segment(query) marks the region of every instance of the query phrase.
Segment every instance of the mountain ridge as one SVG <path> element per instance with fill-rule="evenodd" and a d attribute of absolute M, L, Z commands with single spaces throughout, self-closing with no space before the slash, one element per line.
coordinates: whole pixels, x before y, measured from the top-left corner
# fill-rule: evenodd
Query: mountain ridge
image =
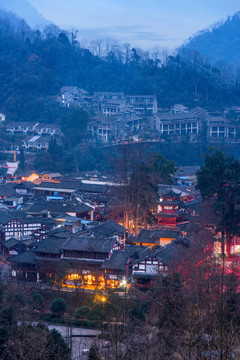
<path fill-rule="evenodd" d="M 192 36 L 180 47 L 179 52 L 180 54 L 187 50 L 191 52 L 197 51 L 212 64 L 223 64 L 223 63 L 231 65 L 235 72 L 240 66 L 240 59 L 239 55 L 240 51 L 240 11 L 229 17 L 224 21 L 220 21 L 209 28 L 204 29 Z"/>
<path fill-rule="evenodd" d="M 30 4 L 27 0 L 20 0 L 22 1 L 16 0 L 0 0 L 0 8 L 11 12 L 22 18 L 26 21 L 28 25 L 32 27 L 32 28 L 39 25 L 50 25 L 52 22 L 48 20 L 42 15 L 38 12 L 36 8 Z"/>

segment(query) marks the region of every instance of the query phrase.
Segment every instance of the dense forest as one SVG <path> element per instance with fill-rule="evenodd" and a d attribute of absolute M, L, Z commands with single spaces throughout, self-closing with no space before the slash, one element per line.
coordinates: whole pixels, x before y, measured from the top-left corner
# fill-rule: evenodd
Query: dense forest
<path fill-rule="evenodd" d="M 49 26 L 42 30 L 32 31 L 24 21 L 10 16 L 1 16 L 0 29 L 0 67 L 1 89 L 0 110 L 6 113 L 13 120 L 33 120 L 33 113 L 36 120 L 52 122 L 57 120 L 59 114 L 56 110 L 56 106 L 52 101 L 52 96 L 57 95 L 61 87 L 67 85 L 75 85 L 85 89 L 90 92 L 99 91 L 123 91 L 128 94 L 156 94 L 160 107 L 167 107 L 177 103 L 182 103 L 187 106 L 199 105 L 205 107 L 216 109 L 223 108 L 228 105 L 240 104 L 240 88 L 237 82 L 230 83 L 226 82 L 221 70 L 208 64 L 198 55 L 192 55 L 188 58 L 178 56 L 168 56 L 160 60 L 157 55 L 153 58 L 139 49 L 133 49 L 128 45 L 111 44 L 106 55 L 102 57 L 95 55 L 83 46 L 77 39 L 77 33 L 69 34 L 53 25 Z M 103 42 L 96 42 L 100 55 Z"/>
<path fill-rule="evenodd" d="M 195 53 L 188 56 L 169 55 L 158 52 L 150 54 L 139 49 L 132 48 L 127 44 L 120 45 L 111 41 L 96 40 L 92 45 L 91 50 L 77 38 L 77 32 L 68 33 L 53 25 L 37 30 L 32 30 L 25 21 L 7 12 L 0 11 L 0 86 L 1 91 L 0 106 L 0 111 L 7 115 L 7 120 L 18 121 L 33 121 L 49 123 L 59 123 L 65 136 L 63 146 L 52 144 L 48 152 L 39 154 L 35 163 L 36 168 L 47 165 L 49 170 L 70 171 L 77 168 L 84 169 L 105 169 L 109 166 L 105 160 L 106 154 L 92 147 L 83 150 L 79 144 L 86 139 L 87 124 L 90 114 L 80 109 L 64 108 L 54 100 L 62 86 L 71 85 L 83 88 L 91 93 L 95 91 L 122 91 L 128 94 L 156 94 L 159 106 L 166 109 L 176 103 L 181 103 L 188 107 L 201 106 L 209 110 L 221 110 L 228 106 L 240 104 L 240 86 L 237 81 L 228 81 L 222 68 L 213 67 L 203 60 L 199 54 Z M 173 158 L 177 154 L 181 162 L 183 152 L 176 151 L 172 148 Z M 197 148 L 195 159 L 199 160 L 200 154 Z M 194 164 L 189 157 L 187 164 Z M 167 143 L 167 154 L 170 149 Z"/>
<path fill-rule="evenodd" d="M 184 46 L 182 46 L 179 52 L 183 55 L 186 50 L 191 51 L 198 51 L 205 58 L 209 59 L 211 64 L 217 64 L 228 77 L 233 70 L 238 77 L 239 73 L 240 64 L 239 60 L 240 40 L 240 12 L 233 16 L 228 18 L 224 21 L 216 24 L 210 28 L 203 30 L 192 36 Z"/>

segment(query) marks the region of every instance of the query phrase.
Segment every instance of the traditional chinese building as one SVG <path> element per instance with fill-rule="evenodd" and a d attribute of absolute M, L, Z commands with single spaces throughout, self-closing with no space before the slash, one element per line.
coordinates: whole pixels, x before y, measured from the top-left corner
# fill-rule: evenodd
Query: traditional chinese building
<path fill-rule="evenodd" d="M 181 194 L 180 193 L 178 194 L 171 190 L 166 193 L 161 195 L 158 207 L 158 211 L 156 215 L 156 217 L 158 221 L 158 225 L 167 226 L 171 226 L 175 227 L 182 224 L 186 224 L 188 222 L 188 218 L 186 209 L 184 208 L 184 204 L 181 198 Z"/>

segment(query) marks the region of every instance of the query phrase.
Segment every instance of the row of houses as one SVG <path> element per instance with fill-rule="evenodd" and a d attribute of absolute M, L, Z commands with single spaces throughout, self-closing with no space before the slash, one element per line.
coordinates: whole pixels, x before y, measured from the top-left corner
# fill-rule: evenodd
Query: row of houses
<path fill-rule="evenodd" d="M 240 139 L 240 127 L 238 123 L 229 122 L 226 118 L 219 116 L 202 116 L 194 111 L 175 114 L 167 113 L 155 115 L 147 118 L 147 120 L 136 114 L 133 110 L 126 109 L 108 117 L 102 114 L 97 114 L 91 117 L 88 123 L 88 132 L 91 138 L 97 139 L 105 143 L 127 139 L 132 136 L 136 135 L 140 136 L 149 134 L 150 138 L 155 138 L 157 135 L 165 137 L 171 136 L 177 140 L 184 135 L 189 135 L 191 139 L 197 140 L 201 135 L 210 141 L 219 141 L 224 140 L 231 141 Z M 17 123 L 6 124 L 6 132 L 15 135 L 24 135 L 23 146 L 26 149 L 31 149 L 44 150 L 48 149 L 49 143 L 53 137 L 60 143 L 62 135 L 59 125 L 39 125 L 35 127 L 34 123 L 25 123 L 19 122 Z"/>
<path fill-rule="evenodd" d="M 83 107 L 90 108 L 96 112 L 100 112 L 106 116 L 109 117 L 120 112 L 125 108 L 128 107 L 138 114 L 146 115 L 153 114 L 157 113 L 157 100 L 155 95 L 127 95 L 122 92 L 95 92 L 92 96 L 85 90 L 79 88 L 75 86 L 65 86 L 60 89 L 60 96 L 56 99 L 63 104 L 62 105 L 66 107 L 77 106 Z"/>
<path fill-rule="evenodd" d="M 67 270 L 64 280 L 65 286 L 70 287 L 78 286 L 92 288 L 115 288 L 126 282 L 142 288 L 150 285 L 153 280 L 154 276 L 165 273 L 170 262 L 174 260 L 175 248 L 185 252 L 190 247 L 186 236 L 179 227 L 183 222 L 178 215 L 180 208 L 180 201 L 185 202 L 192 200 L 192 195 L 179 190 L 181 195 L 175 192 L 175 187 L 171 192 L 163 186 L 165 194 L 159 199 L 162 207 L 158 214 L 159 225 L 153 230 L 142 229 L 137 236 L 131 235 L 125 227 L 111 219 L 111 207 L 114 203 L 115 189 L 118 184 L 108 181 L 105 177 L 97 179 L 95 174 L 88 174 L 88 180 L 61 177 L 61 174 L 42 174 L 32 173 L 24 177 L 25 181 L 8 183 L 0 186 L 0 245 L 1 253 L 11 265 L 11 274 L 14 279 L 41 282 L 45 282 L 54 277 L 57 268 L 64 261 Z M 21 202 L 15 209 L 9 200 L 15 196 L 21 198 Z M 171 211 L 164 201 L 172 201 L 172 207 Z M 173 208 L 176 201 L 179 205 L 179 209 Z M 172 256 L 166 257 L 167 251 L 172 252 Z M 182 211 L 187 212 L 181 205 Z"/>
<path fill-rule="evenodd" d="M 188 136 L 191 141 L 200 141 L 202 140 L 211 142 L 228 141 L 239 141 L 240 137 L 240 123 L 231 121 L 222 116 L 210 116 L 202 109 L 197 108 L 188 111 L 172 113 L 172 109 L 166 113 L 160 113 L 144 118 L 129 110 L 122 111 L 110 117 L 106 117 L 103 115 L 94 115 L 88 124 L 88 131 L 91 136 L 98 139 L 103 142 L 117 141 L 123 139 L 128 139 L 137 135 L 139 139 L 147 137 L 150 139 L 161 138 L 166 139 L 168 136 L 178 142 L 184 136 Z"/>
<path fill-rule="evenodd" d="M 215 229 L 216 225 L 216 219 L 212 219 L 195 192 L 189 188 L 190 178 L 187 187 L 179 186 L 159 185 L 159 199 L 158 206 L 154 215 L 157 220 L 151 229 L 141 229 L 137 235 L 131 234 L 131 230 L 124 227 L 121 223 L 121 219 L 114 221 L 110 210 L 114 200 L 116 184 L 109 181 L 105 176 L 105 181 L 97 181 L 97 174 L 88 174 L 88 180 L 77 174 L 71 178 L 60 176 L 60 174 L 38 174 L 34 173 L 25 177 L 27 181 L 16 182 L 0 185 L 0 240 L 1 254 L 11 266 L 11 275 L 13 279 L 38 282 L 54 281 L 54 277 L 58 267 L 64 265 L 63 284 L 69 288 L 80 287 L 90 289 L 101 288 L 105 289 L 120 287 L 124 284 L 133 285 L 141 289 L 146 289 L 152 284 L 157 276 L 165 276 L 171 266 L 180 266 L 185 259 L 192 256 L 192 249 L 196 243 L 195 238 L 196 232 L 190 229 L 200 223 L 204 227 Z M 239 248 L 237 236 L 228 248 L 228 258 L 233 257 L 235 262 Z M 7 202 L 15 195 L 23 199 L 16 209 L 12 209 Z M 186 183 L 186 177 L 183 171 L 179 170 L 179 180 L 183 177 Z M 218 244 L 216 240 L 214 250 L 217 257 Z"/>
<path fill-rule="evenodd" d="M 128 241 L 127 233 L 125 228 L 111 220 L 91 228 L 78 234 L 72 234 L 65 230 L 60 231 L 56 230 L 50 231 L 48 237 L 42 241 L 32 245 L 29 250 L 9 258 L 12 269 L 12 277 L 23 280 L 41 282 L 47 281 L 53 277 L 60 263 L 64 263 L 66 270 L 63 281 L 65 287 L 82 287 L 90 289 L 97 288 L 115 288 L 120 286 L 124 283 L 133 284 L 142 290 L 150 285 L 156 275 L 163 275 L 167 273 L 170 262 L 179 261 L 187 256 L 190 246 L 189 239 L 181 237 L 176 234 L 164 234 L 164 230 L 155 238 L 156 246 L 152 248 L 144 246 L 135 245 L 132 240 Z M 159 235 L 164 237 L 164 241 L 169 241 L 164 246 L 160 246 Z"/>
<path fill-rule="evenodd" d="M 159 201 L 157 211 L 155 215 L 157 222 L 151 229 L 141 229 L 137 236 L 132 234 L 122 225 L 111 219 L 111 215 L 108 211 L 108 206 L 114 198 L 114 193 L 108 192 L 109 185 L 88 181 L 69 180 L 63 179 L 50 181 L 50 174 L 49 181 L 43 181 L 37 184 L 28 181 L 13 185 L 16 193 L 22 192 L 23 202 L 18 210 L 2 208 L 0 212 L 0 236 L 1 252 L 11 265 L 11 274 L 14 279 L 39 282 L 46 282 L 53 278 L 57 269 L 63 262 L 65 271 L 63 280 L 64 286 L 71 288 L 78 287 L 91 289 L 100 288 L 106 289 L 120 287 L 124 284 L 133 285 L 141 289 L 149 288 L 157 276 L 166 275 L 170 266 L 180 266 L 184 259 L 192 255 L 191 249 L 196 245 L 193 228 L 199 223 L 201 228 L 215 229 L 217 222 L 207 211 L 195 192 L 177 185 L 171 186 L 159 185 Z M 239 239 L 236 237 L 228 249 L 228 258 L 233 257 L 235 262 L 239 246 Z M 218 239 L 211 251 L 217 256 L 221 253 L 218 248 Z M 9 184 L 0 187 L 2 195 Z M 99 218 L 99 209 L 102 205 L 103 210 Z"/>

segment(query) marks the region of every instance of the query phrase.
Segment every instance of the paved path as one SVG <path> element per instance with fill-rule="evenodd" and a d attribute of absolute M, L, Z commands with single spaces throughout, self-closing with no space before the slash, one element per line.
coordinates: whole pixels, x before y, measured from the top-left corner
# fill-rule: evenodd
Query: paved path
<path fill-rule="evenodd" d="M 98 335 L 102 333 L 100 332 L 102 331 L 89 329 L 73 327 L 72 328 L 65 326 L 58 325 L 54 325 L 50 324 L 52 325 L 48 325 L 49 330 L 55 329 L 60 332 L 69 347 L 70 345 L 70 339 L 72 339 L 72 355 L 71 360 L 84 360 L 88 358 L 86 349 L 90 349 L 91 345 L 95 342 L 98 344 L 102 341 L 97 338 Z M 86 353 L 84 356 L 84 349 Z M 81 337 L 79 336 L 75 336 L 77 335 L 81 335 Z M 72 332 L 72 336 L 71 338 L 71 334 Z M 86 335 L 86 337 L 83 336 Z"/>

